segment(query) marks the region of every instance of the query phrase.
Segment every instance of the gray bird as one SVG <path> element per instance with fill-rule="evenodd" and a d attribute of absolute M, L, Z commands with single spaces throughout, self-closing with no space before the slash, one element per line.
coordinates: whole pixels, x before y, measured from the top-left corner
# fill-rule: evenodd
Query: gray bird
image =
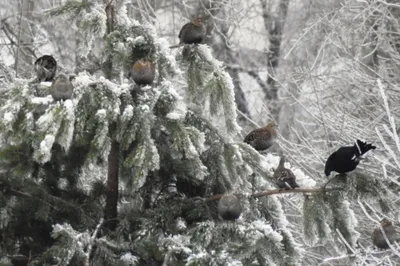
<path fill-rule="evenodd" d="M 46 81 L 52 81 L 56 75 L 57 63 L 53 56 L 49 55 L 44 55 L 36 60 L 34 64 L 34 69 L 36 73 L 37 78 L 39 82 Z"/>
<path fill-rule="evenodd" d="M 139 59 L 141 60 L 136 61 L 132 67 L 131 70 L 130 74 L 135 83 L 141 85 L 150 85 L 153 81 L 155 77 L 155 64 L 149 61 L 144 59 Z"/>
<path fill-rule="evenodd" d="M 284 164 L 285 162 L 285 156 L 282 155 L 278 166 L 274 173 L 274 178 L 279 188 L 284 189 L 293 189 L 300 186 L 296 183 L 296 177 L 293 172 L 289 169 L 285 168 Z"/>
<path fill-rule="evenodd" d="M 271 147 L 275 142 L 275 140 L 277 136 L 276 128 L 275 124 L 272 122 L 267 125 L 267 126 L 260 128 L 255 129 L 253 130 L 245 137 L 244 142 L 247 143 L 252 146 L 255 150 L 260 151 L 266 150 L 267 149 Z"/>
<path fill-rule="evenodd" d="M 235 195 L 231 194 L 227 194 L 222 197 L 219 201 L 218 208 L 218 212 L 221 217 L 225 220 L 234 220 L 238 219 L 241 214 L 242 210 L 242 207 L 240 201 Z"/>
<path fill-rule="evenodd" d="M 202 20 L 202 18 L 197 18 L 193 21 L 185 24 L 181 29 L 178 36 L 181 44 L 172 46 L 169 48 L 173 48 L 181 46 L 183 44 L 197 44 L 203 42 L 204 39 L 206 35 L 206 28 Z"/>
<path fill-rule="evenodd" d="M 72 95 L 73 91 L 73 86 L 70 80 L 67 75 L 63 74 L 59 74 L 53 81 L 50 90 L 50 94 L 52 95 L 53 99 L 57 101 L 70 99 Z"/>
<path fill-rule="evenodd" d="M 392 221 L 389 220 L 385 218 L 381 220 L 381 224 L 380 224 L 384 231 L 387 238 L 391 244 L 397 239 L 395 227 L 393 225 Z M 389 246 L 384 237 L 381 231 L 380 227 L 376 228 L 373 233 L 373 244 L 378 248 L 383 249 L 387 249 L 390 247 Z"/>

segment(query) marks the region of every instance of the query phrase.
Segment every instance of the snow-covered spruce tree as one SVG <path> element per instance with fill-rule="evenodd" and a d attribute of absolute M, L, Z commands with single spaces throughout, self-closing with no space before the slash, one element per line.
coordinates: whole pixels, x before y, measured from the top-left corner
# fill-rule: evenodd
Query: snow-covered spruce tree
<path fill-rule="evenodd" d="M 73 81 L 74 91 L 72 99 L 55 103 L 50 96 L 37 95 L 38 87 L 45 93 L 50 84 L 33 84 L 28 80 L 17 79 L 2 86 L 0 141 L 1 187 L 0 226 L 2 244 L 0 248 L 1 265 L 108 265 L 293 265 L 301 263 L 303 250 L 299 245 L 304 237 L 298 231 L 299 221 L 286 216 L 280 200 L 276 196 L 252 197 L 250 193 L 274 187 L 270 168 L 277 166 L 278 158 L 269 154 L 265 158 L 237 137 L 238 131 L 232 81 L 219 62 L 213 59 L 210 49 L 205 45 L 190 45 L 177 50 L 177 61 L 168 48 L 169 44 L 158 36 L 152 26 L 128 19 L 124 2 L 111 3 L 107 6 L 87 1 L 79 2 L 71 1 L 57 9 L 51 10 L 50 14 L 71 18 L 79 26 L 81 39 L 79 50 L 82 59 L 91 54 L 90 58 L 102 63 L 104 77 L 96 77 L 86 73 L 78 73 Z M 337 232 L 351 249 L 355 244 L 357 235 L 354 230 L 351 212 L 345 199 L 348 194 L 340 190 L 316 193 L 305 198 L 305 235 L 310 238 L 331 239 L 329 231 Z M 220 221 L 217 212 L 218 195 L 230 192 L 238 193 L 244 208 L 241 219 L 236 222 Z M 142 58 L 153 61 L 157 66 L 156 78 L 151 86 L 138 86 L 124 76 L 136 60 Z M 303 185 L 310 181 L 303 175 L 298 184 Z M 224 117 L 222 125 L 215 117 Z M 296 199 L 302 201 L 302 196 L 297 194 Z M 185 91 L 185 98 L 177 91 Z"/>

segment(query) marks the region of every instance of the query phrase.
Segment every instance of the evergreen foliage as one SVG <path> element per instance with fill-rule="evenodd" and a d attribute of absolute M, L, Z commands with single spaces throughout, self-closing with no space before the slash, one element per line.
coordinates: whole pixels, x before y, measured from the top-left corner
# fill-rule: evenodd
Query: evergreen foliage
<path fill-rule="evenodd" d="M 79 73 L 73 81 L 74 92 L 71 100 L 56 102 L 49 96 L 38 95 L 37 85 L 20 79 L 3 84 L 0 112 L 0 165 L 2 170 L 0 176 L 0 223 L 0 257 L 22 255 L 29 260 L 29 265 L 82 265 L 89 260 L 91 265 L 294 265 L 301 264 L 303 236 L 294 234 L 281 199 L 275 196 L 254 199 L 250 193 L 272 188 L 275 181 L 270 170 L 272 163 L 238 138 L 240 128 L 236 122 L 236 110 L 232 80 L 219 61 L 214 59 L 207 45 L 188 45 L 179 50 L 177 58 L 173 57 L 165 40 L 159 38 L 152 27 L 127 19 L 125 1 L 117 1 L 114 10 L 117 14 L 111 31 L 107 32 L 107 14 L 104 6 L 86 1 L 68 1 L 63 7 L 48 11 L 52 15 L 70 16 L 81 29 L 83 58 L 102 40 L 98 61 L 103 63 L 106 78 L 93 76 L 86 72 Z M 345 186 L 334 184 L 341 189 L 305 195 L 303 212 L 304 235 L 310 243 L 332 238 L 331 232 L 339 232 L 351 248 L 355 247 L 359 233 L 355 229 L 356 222 L 348 199 L 360 196 L 378 197 L 390 209 L 385 185 L 375 177 L 358 174 L 347 178 Z M 107 196 L 107 173 L 108 157 L 114 140 L 119 144 L 118 172 L 121 181 L 119 185 L 118 227 L 113 231 L 103 225 L 104 207 Z M 234 191 L 240 193 L 244 209 L 241 219 L 235 222 L 222 221 L 218 218 L 217 202 L 205 198 Z M 152 86 L 137 86 L 122 74 L 139 58 L 149 58 L 157 64 L 157 78 Z M 178 94 L 183 74 L 188 98 Z M 0 260 L 0 265 L 12 265 L 11 259 Z M 220 125 L 215 118 L 223 115 L 224 125 Z M 51 84 L 41 83 L 42 90 L 46 91 Z"/>

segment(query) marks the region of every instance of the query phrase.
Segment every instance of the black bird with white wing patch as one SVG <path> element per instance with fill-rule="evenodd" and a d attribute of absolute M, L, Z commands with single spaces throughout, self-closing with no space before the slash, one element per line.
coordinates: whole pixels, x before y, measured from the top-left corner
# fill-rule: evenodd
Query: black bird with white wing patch
<path fill-rule="evenodd" d="M 340 148 L 329 156 L 326 162 L 325 167 L 325 173 L 328 177 L 332 171 L 342 174 L 344 174 L 355 170 L 361 159 L 363 159 L 362 156 L 370 150 L 375 149 L 377 147 L 367 143 L 360 140 L 357 140 L 353 146 L 346 146 Z"/>

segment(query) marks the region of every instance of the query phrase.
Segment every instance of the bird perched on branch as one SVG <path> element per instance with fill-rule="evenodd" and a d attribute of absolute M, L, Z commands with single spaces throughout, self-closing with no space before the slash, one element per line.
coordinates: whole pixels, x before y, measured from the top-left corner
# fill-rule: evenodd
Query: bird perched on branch
<path fill-rule="evenodd" d="M 394 226 L 393 225 L 392 221 L 388 220 L 389 219 L 383 218 L 380 225 L 385 233 L 386 236 L 389 241 L 390 244 L 393 244 L 394 241 L 397 240 L 396 231 Z M 389 246 L 384 237 L 380 228 L 380 227 L 374 229 L 373 236 L 373 244 L 378 248 L 383 249 L 387 249 L 390 247 Z"/>
<path fill-rule="evenodd" d="M 181 44 L 172 46 L 169 48 L 175 48 L 180 46 L 183 44 L 196 44 L 201 43 L 204 39 L 206 35 L 206 28 L 202 20 L 202 18 L 197 18 L 193 21 L 185 24 L 181 29 L 178 36 Z"/>
<path fill-rule="evenodd" d="M 53 81 L 50 90 L 50 94 L 52 95 L 53 99 L 57 101 L 62 100 L 66 100 L 71 98 L 73 91 L 73 86 L 68 76 L 64 74 L 59 74 Z"/>
<path fill-rule="evenodd" d="M 262 151 L 267 149 L 271 147 L 274 143 L 277 136 L 276 128 L 275 124 L 272 122 L 267 125 L 267 126 L 253 130 L 245 137 L 244 142 L 250 145 L 255 149 L 258 151 Z"/>
<path fill-rule="evenodd" d="M 36 60 L 34 64 L 34 69 L 36 73 L 37 78 L 39 82 L 46 81 L 52 81 L 56 74 L 57 64 L 57 63 L 53 56 L 49 55 L 44 55 Z"/>
<path fill-rule="evenodd" d="M 148 85 L 152 83 L 155 77 L 155 64 L 152 62 L 148 60 L 144 59 L 140 59 L 135 62 L 131 69 L 130 73 L 132 78 L 136 84 L 143 85 Z"/>
<path fill-rule="evenodd" d="M 279 188 L 284 189 L 293 189 L 300 186 L 296 183 L 296 177 L 293 172 L 289 169 L 285 168 L 284 164 L 285 162 L 285 156 L 282 155 L 280 159 L 279 164 L 277 168 L 274 173 L 274 178 Z"/>
<path fill-rule="evenodd" d="M 218 206 L 218 212 L 221 217 L 225 220 L 236 220 L 240 216 L 242 211 L 242 207 L 240 201 L 235 195 L 231 194 L 227 194 L 222 197 L 219 201 Z"/>
<path fill-rule="evenodd" d="M 362 155 L 363 155 L 370 150 L 377 148 L 371 144 L 367 144 L 367 143 L 360 140 L 357 140 L 353 146 L 346 146 L 340 148 L 329 156 L 326 162 L 325 167 L 325 173 L 328 177 L 332 171 L 337 172 L 341 174 L 345 174 L 351 171 L 355 170 L 361 159 L 363 159 Z"/>

